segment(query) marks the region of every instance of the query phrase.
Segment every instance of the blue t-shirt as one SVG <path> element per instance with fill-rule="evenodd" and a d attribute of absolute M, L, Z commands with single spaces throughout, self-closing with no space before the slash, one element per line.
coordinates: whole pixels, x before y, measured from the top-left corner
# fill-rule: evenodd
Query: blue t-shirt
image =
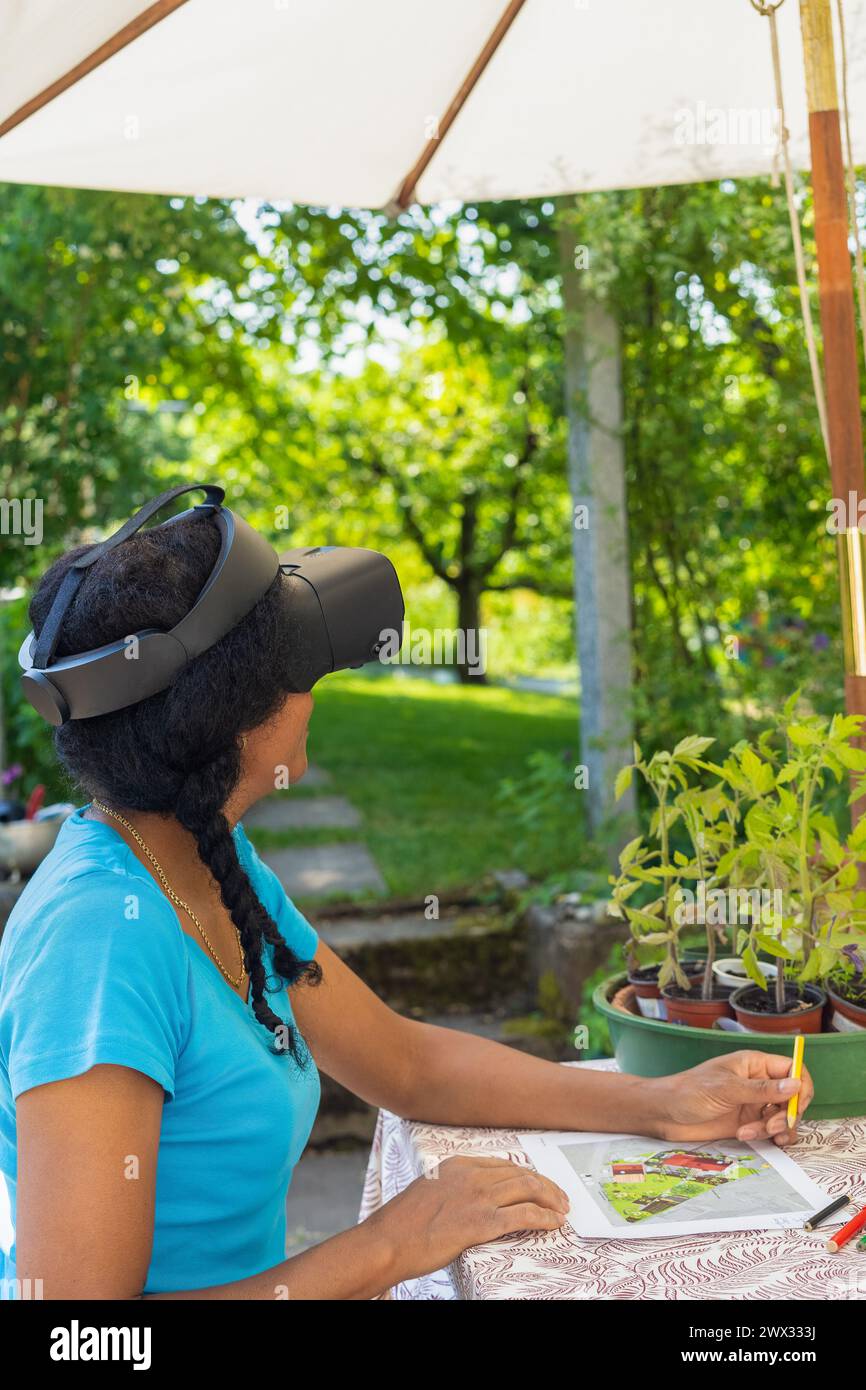
<path fill-rule="evenodd" d="M 304 1043 L 305 1067 L 274 1051 L 274 1035 L 256 1020 L 251 1008 L 230 988 L 204 947 L 183 931 L 174 907 L 113 826 L 82 818 L 82 807 L 63 824 L 55 846 L 26 886 L 9 919 L 0 946 L 0 1187 L 5 1177 L 14 1229 L 17 1158 L 15 1099 L 37 1085 L 81 1075 L 97 1064 L 113 1063 L 138 1070 L 155 1079 L 165 1091 L 158 1155 L 153 1250 L 144 1291 L 149 1293 L 202 1288 L 251 1276 L 277 1264 L 285 1257 L 285 1202 L 292 1171 L 308 1139 L 320 1098 L 319 1073 Z M 233 831 L 238 853 L 257 894 L 297 957 L 312 960 L 319 940 L 239 826 Z M 287 989 L 266 995 L 272 1009 L 289 1023 L 293 1019 Z M 14 1280 L 14 1245 L 0 1253 L 0 1279 Z M 266 972 L 275 983 L 271 949 L 264 947 Z"/>

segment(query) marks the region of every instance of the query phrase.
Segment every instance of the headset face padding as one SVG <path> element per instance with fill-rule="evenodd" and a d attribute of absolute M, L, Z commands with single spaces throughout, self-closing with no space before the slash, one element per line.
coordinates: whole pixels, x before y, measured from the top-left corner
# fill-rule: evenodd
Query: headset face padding
<path fill-rule="evenodd" d="M 402 634 L 404 607 L 399 581 L 390 560 L 377 552 L 358 548 L 327 547 L 291 550 L 279 558 L 270 543 L 237 515 L 222 506 L 223 490 L 209 484 L 172 489 L 147 505 L 111 537 L 80 557 L 66 574 L 38 639 L 30 632 L 19 650 L 23 694 L 42 717 L 57 727 L 71 719 L 92 717 L 133 705 L 169 687 L 185 665 L 220 640 L 247 615 L 268 590 L 280 570 L 292 580 L 287 589 L 286 641 L 300 631 L 301 689 L 309 690 L 324 674 L 377 659 L 384 630 Z M 190 612 L 169 632 L 145 630 L 96 649 L 53 660 L 62 619 L 87 569 L 116 544 L 123 543 L 160 508 L 182 493 L 206 487 L 208 501 L 162 523 L 165 527 L 209 510 L 221 532 L 221 549 L 213 570 Z"/>

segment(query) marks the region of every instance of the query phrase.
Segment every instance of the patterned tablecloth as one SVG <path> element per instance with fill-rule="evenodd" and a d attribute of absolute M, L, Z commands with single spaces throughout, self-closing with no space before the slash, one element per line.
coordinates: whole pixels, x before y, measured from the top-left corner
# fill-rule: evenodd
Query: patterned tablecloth
<path fill-rule="evenodd" d="M 447 1269 L 394 1287 L 389 1297 L 400 1300 L 506 1299 L 770 1299 L 866 1299 L 866 1252 L 857 1251 L 855 1241 L 833 1256 L 824 1249 L 829 1229 L 813 1234 L 801 1230 L 736 1233 L 631 1241 L 580 1238 L 567 1226 L 556 1232 L 526 1233 L 469 1249 Z M 447 1156 L 492 1154 L 530 1166 L 515 1131 L 449 1127 L 405 1121 L 384 1110 L 379 1115 L 368 1167 L 360 1216 L 362 1220 Z M 787 1151 L 826 1192 L 828 1201 L 847 1192 L 858 1205 L 866 1204 L 866 1117 L 862 1119 L 804 1123 L 798 1145 Z M 576 1064 L 615 1070 L 614 1062 Z"/>

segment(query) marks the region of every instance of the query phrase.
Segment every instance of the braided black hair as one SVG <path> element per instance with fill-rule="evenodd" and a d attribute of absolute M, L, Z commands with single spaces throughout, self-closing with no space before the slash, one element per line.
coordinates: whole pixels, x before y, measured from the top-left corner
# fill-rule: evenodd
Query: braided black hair
<path fill-rule="evenodd" d="M 310 1057 L 295 1032 L 270 1007 L 264 994 L 297 982 L 319 983 L 322 968 L 315 962 L 303 962 L 292 952 L 256 894 L 240 860 L 223 810 L 240 777 L 240 736 L 275 717 L 287 695 L 303 688 L 296 683 L 303 635 L 291 621 L 290 581 L 281 572 L 253 610 L 217 643 L 187 665 L 168 689 L 127 708 L 91 718 L 71 721 L 55 730 L 55 749 L 68 778 L 89 797 L 101 800 L 114 809 L 173 815 L 194 837 L 200 857 L 218 884 L 222 900 L 239 932 L 255 1017 L 276 1035 L 275 1049 L 287 1052 L 303 1067 Z M 90 567 L 64 619 L 56 652 L 58 657 L 84 651 L 148 628 L 168 631 L 190 610 L 215 564 L 220 544 L 219 531 L 206 511 L 170 525 L 139 532 Z M 67 568 L 89 547 L 79 547 L 61 556 L 45 573 L 29 605 L 30 618 L 37 637 Z M 268 982 L 262 956 L 262 941 L 270 944 L 279 981 Z"/>

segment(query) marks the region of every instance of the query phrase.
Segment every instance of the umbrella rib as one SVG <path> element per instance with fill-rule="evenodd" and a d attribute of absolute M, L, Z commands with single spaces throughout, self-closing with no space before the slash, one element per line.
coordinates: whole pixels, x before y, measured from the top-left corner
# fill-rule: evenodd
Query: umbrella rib
<path fill-rule="evenodd" d="M 37 112 L 147 31 L 182 6 L 188 0 L 158 0 L 129 22 L 66 73 L 23 104 L 0 124 L 0 138 Z"/>
<path fill-rule="evenodd" d="M 395 202 L 397 209 L 405 209 L 412 200 L 416 186 L 455 120 L 524 4 L 526 0 L 509 0 L 508 4 L 438 124 L 436 136 L 428 140 L 426 147 L 401 184 Z"/>

